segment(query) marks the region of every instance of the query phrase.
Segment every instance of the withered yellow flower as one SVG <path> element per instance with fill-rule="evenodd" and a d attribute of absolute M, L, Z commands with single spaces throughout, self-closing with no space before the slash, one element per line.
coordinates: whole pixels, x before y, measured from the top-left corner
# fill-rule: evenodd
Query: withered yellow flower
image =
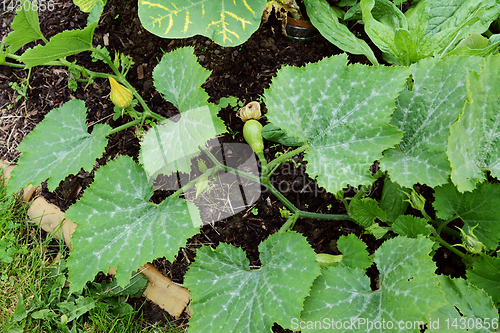
<path fill-rule="evenodd" d="M 260 104 L 258 102 L 254 101 L 249 103 L 243 107 L 238 110 L 237 116 L 240 117 L 243 122 L 245 122 L 251 119 L 255 119 L 256 120 L 260 119 L 262 115 L 261 114 Z"/>
<path fill-rule="evenodd" d="M 110 82 L 111 89 L 110 98 L 113 103 L 117 106 L 123 108 L 125 108 L 131 105 L 133 97 L 132 92 L 127 88 L 117 82 L 114 78 L 110 77 L 108 77 L 108 78 Z"/>

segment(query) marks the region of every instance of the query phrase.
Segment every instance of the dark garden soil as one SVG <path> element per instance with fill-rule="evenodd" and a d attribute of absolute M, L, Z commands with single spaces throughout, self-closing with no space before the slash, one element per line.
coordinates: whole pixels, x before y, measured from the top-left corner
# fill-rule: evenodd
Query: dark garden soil
<path fill-rule="evenodd" d="M 128 80 L 143 97 L 152 110 L 168 118 L 178 113 L 175 107 L 163 99 L 153 86 L 152 71 L 164 53 L 185 46 L 193 46 L 199 63 L 213 72 L 203 86 L 210 96 L 210 101 L 217 103 L 222 97 L 235 96 L 244 104 L 258 99 L 270 84 L 278 69 L 284 65 L 301 66 L 342 52 L 322 37 L 308 44 L 290 40 L 281 34 L 281 23 L 273 17 L 265 24 L 245 43 L 238 47 L 224 48 L 201 36 L 184 39 L 162 39 L 151 34 L 142 27 L 137 17 L 137 0 L 109 0 L 95 34 L 94 45 L 103 45 L 109 40 L 107 47 L 112 54 L 116 50 L 133 57 L 135 64 L 128 74 Z M 0 158 L 15 161 L 19 153 L 15 148 L 22 140 L 50 110 L 73 98 L 84 100 L 89 111 L 88 124 L 106 123 L 115 128 L 129 119 L 112 121 L 113 105 L 109 99 L 110 88 L 106 80 L 99 79 L 86 89 L 80 84 L 76 93 L 66 87 L 69 73 L 65 67 L 37 67 L 32 69 L 26 99 L 16 100 L 17 93 L 9 87 L 9 82 L 19 82 L 28 75 L 28 71 L 2 66 L 0 70 Z M 205 225 L 199 234 L 188 240 L 186 247 L 180 250 L 174 263 L 161 258 L 152 263 L 164 274 L 172 278 L 174 282 L 181 283 L 190 263 L 194 261 L 197 248 L 208 244 L 215 246 L 222 241 L 244 249 L 252 265 L 259 265 L 258 244 L 278 230 L 285 221 L 278 209 L 284 206 L 270 193 L 264 191 L 255 204 L 259 215 L 254 214 L 248 209 L 222 221 Z M 294 204 L 301 209 L 322 213 L 346 213 L 344 206 L 307 176 L 300 155 L 292 162 L 283 165 L 277 170 L 274 178 L 276 186 Z M 326 221 L 303 219 L 296 223 L 294 230 L 304 234 L 317 253 L 338 254 L 336 242 L 340 236 L 354 233 L 368 243 L 368 249 L 372 254 L 383 241 L 363 234 L 363 229 L 351 221 Z M 40 13 L 41 30 L 48 38 L 66 29 L 84 28 L 87 16 L 69 0 L 56 1 L 55 11 Z M 74 203 L 93 180 L 93 172 L 83 172 L 67 177 L 54 192 L 43 191 L 44 197 L 64 210 Z M 112 135 L 104 155 L 96 164 L 96 168 L 121 155 L 128 155 L 137 160 L 140 145 L 133 128 Z M 435 256 L 439 272 L 453 276 L 464 276 L 464 268 L 460 260 L 448 250 L 440 249 Z M 219 138 L 219 142 L 243 142 L 241 122 L 234 109 L 225 108 L 219 114 L 233 134 L 227 133 Z M 141 308 L 144 318 L 152 322 L 171 320 L 175 326 L 187 325 L 187 315 L 175 321 L 156 305 L 146 302 Z M 89 69 L 97 71 L 110 71 L 101 63 L 94 63 L 88 52 L 70 58 Z M 8 27 L 13 17 L 12 13 L 4 13 L 0 18 L 0 40 L 10 31 Z M 268 161 L 278 153 L 284 151 L 284 147 L 267 142 L 265 152 Z M 380 198 L 383 181 L 379 180 L 370 190 L 372 198 Z M 350 56 L 350 62 L 368 63 L 363 56 Z M 157 190 L 153 199 L 159 201 L 169 193 Z M 432 189 L 422 188 L 429 204 L 432 199 Z M 144 303 L 143 298 L 130 301 L 140 305 Z M 375 281 L 376 268 L 368 271 Z M 276 324 L 273 332 L 285 332 Z M 347 197 L 355 194 L 354 188 L 346 192 Z"/>

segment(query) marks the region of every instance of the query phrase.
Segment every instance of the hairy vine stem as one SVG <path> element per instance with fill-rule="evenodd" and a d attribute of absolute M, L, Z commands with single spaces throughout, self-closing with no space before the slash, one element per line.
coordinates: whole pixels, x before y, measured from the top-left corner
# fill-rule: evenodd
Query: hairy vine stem
<path fill-rule="evenodd" d="M 462 258 L 460 259 L 466 260 L 466 254 L 460 251 L 456 248 L 451 245 L 443 239 L 438 235 L 437 234 L 434 238 L 438 243 L 448 249 L 452 252 Z"/>
<path fill-rule="evenodd" d="M 89 70 L 82 66 L 70 62 L 63 58 L 46 63 L 47 66 L 64 66 L 69 68 L 72 66 L 78 71 L 92 78 L 102 78 L 106 79 L 111 77 L 121 83 L 129 89 L 142 107 L 144 111 L 143 113 L 138 112 L 140 115 L 140 123 L 143 123 L 147 117 L 152 118 L 158 121 L 162 121 L 167 119 L 151 111 L 141 96 L 132 86 L 114 64 L 108 56 L 96 48 L 92 48 L 91 51 L 97 54 L 108 64 L 115 74 L 97 72 Z M 13 67 L 26 68 L 24 64 L 6 63 L 5 64 Z M 19 61 L 20 56 L 8 53 L 6 56 Z M 120 129 L 120 130 L 137 124 L 134 120 L 133 123 L 126 127 Z M 118 131 L 113 131 L 111 134 Z"/>
<path fill-rule="evenodd" d="M 453 234 L 459 236 L 459 233 L 456 232 L 451 229 L 452 228 L 447 227 L 448 224 L 454 220 L 458 218 L 455 214 L 453 217 L 445 221 L 440 223 L 441 224 L 436 223 L 434 224 L 438 224 L 437 233 L 437 235 L 440 235 L 443 230 L 447 230 L 447 233 L 451 233 L 448 231 L 453 231 Z"/>
<path fill-rule="evenodd" d="M 232 167 L 225 165 L 218 160 L 206 147 L 202 146 L 198 147 L 204 152 L 214 165 L 217 169 L 219 171 L 223 171 L 232 173 L 238 176 L 240 176 L 256 182 L 260 182 L 260 178 L 259 177 Z"/>

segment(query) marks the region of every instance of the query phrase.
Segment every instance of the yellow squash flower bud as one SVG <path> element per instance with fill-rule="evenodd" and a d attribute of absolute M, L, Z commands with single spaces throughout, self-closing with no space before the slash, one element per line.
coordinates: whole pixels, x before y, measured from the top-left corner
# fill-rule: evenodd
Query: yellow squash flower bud
<path fill-rule="evenodd" d="M 133 97 L 132 92 L 127 88 L 118 83 L 114 78 L 110 77 L 109 78 L 111 89 L 110 98 L 114 104 L 118 107 L 123 108 L 125 108 L 131 105 Z"/>
<path fill-rule="evenodd" d="M 241 118 L 242 121 L 245 122 L 251 119 L 253 119 L 257 120 L 261 118 L 261 114 L 260 105 L 259 103 L 254 101 L 249 103 L 243 107 L 238 110 L 237 116 Z"/>

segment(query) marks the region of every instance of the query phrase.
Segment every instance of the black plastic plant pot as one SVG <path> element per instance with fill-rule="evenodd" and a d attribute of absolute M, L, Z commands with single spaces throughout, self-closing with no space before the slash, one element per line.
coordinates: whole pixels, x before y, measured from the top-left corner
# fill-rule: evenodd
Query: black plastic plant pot
<path fill-rule="evenodd" d="M 317 39 L 320 35 L 317 29 L 313 26 L 311 22 L 309 21 L 298 20 L 291 17 L 287 17 L 287 23 L 286 30 L 288 38 L 297 41 L 305 42 L 309 42 Z"/>

